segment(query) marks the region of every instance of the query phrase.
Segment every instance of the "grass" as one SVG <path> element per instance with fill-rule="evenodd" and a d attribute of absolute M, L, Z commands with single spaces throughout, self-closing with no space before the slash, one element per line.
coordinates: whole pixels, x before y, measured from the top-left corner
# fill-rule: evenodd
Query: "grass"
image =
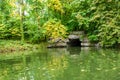
<path fill-rule="evenodd" d="M 37 49 L 41 46 L 38 44 L 32 44 L 28 43 L 20 44 L 22 43 L 18 40 L 0 40 L 0 53 L 9 53 L 19 51 L 32 50 Z"/>

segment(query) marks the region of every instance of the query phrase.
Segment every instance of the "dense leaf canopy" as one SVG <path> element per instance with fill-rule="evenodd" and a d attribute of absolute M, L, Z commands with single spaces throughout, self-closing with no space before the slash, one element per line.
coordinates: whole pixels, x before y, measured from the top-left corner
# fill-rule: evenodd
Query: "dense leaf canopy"
<path fill-rule="evenodd" d="M 108 46 L 106 47 L 117 45 L 115 44 L 120 44 L 120 1 L 118 0 L 0 0 L 0 39 L 20 39 L 20 37 L 22 41 L 26 40 L 34 42 L 39 42 L 46 39 L 46 35 L 45 31 L 50 28 L 50 34 L 58 33 L 62 31 L 66 31 L 67 32 L 75 30 L 85 31 L 85 32 L 88 36 L 91 42 L 98 42 L 103 46 Z M 54 24 L 52 24 L 51 25 L 50 20 L 54 20 L 55 18 Z M 52 37 L 56 37 L 58 35 L 52 35 Z M 62 34 L 62 36 L 66 36 L 66 34 Z M 55 27 L 55 29 L 52 30 L 53 27 Z M 56 27 L 57 29 L 55 33 L 55 31 Z M 63 28 L 65 29 L 66 27 L 66 30 L 63 30 Z"/>

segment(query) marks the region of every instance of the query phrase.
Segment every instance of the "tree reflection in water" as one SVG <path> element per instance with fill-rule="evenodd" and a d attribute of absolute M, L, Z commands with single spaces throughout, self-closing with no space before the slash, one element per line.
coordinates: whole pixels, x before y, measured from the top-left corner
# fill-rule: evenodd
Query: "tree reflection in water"
<path fill-rule="evenodd" d="M 1 60 L 0 58 L 0 80 L 100 80 L 120 80 L 120 51 L 118 50 L 119 51 L 112 49 L 91 49 L 76 47 L 69 47 L 66 49 L 67 48 L 59 49 L 53 49 L 40 51 L 31 53 L 30 55 L 23 55 L 20 57 L 16 57 L 16 58 Z"/>

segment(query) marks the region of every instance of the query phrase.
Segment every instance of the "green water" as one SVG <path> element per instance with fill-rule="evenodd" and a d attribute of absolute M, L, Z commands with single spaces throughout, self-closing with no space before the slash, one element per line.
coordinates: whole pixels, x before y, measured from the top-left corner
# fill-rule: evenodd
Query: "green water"
<path fill-rule="evenodd" d="M 29 52 L 31 53 L 27 55 L 23 55 L 28 52 L 26 52 L 20 56 L 16 57 L 10 57 L 5 59 L 5 56 L 4 58 L 0 57 L 0 80 L 120 80 L 120 51 L 115 49 L 105 49 L 87 48 L 64 48 L 62 49 L 41 49 L 37 51 Z"/>

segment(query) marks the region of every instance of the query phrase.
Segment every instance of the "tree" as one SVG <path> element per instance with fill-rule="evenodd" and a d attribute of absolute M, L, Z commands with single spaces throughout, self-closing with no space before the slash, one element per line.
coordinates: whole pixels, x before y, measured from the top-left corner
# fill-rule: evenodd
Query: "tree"
<path fill-rule="evenodd" d="M 20 24 L 21 34 L 21 43 L 25 42 L 24 41 L 24 26 L 23 22 L 24 18 L 24 4 L 23 0 L 20 0 L 20 22 L 21 26 Z"/>

